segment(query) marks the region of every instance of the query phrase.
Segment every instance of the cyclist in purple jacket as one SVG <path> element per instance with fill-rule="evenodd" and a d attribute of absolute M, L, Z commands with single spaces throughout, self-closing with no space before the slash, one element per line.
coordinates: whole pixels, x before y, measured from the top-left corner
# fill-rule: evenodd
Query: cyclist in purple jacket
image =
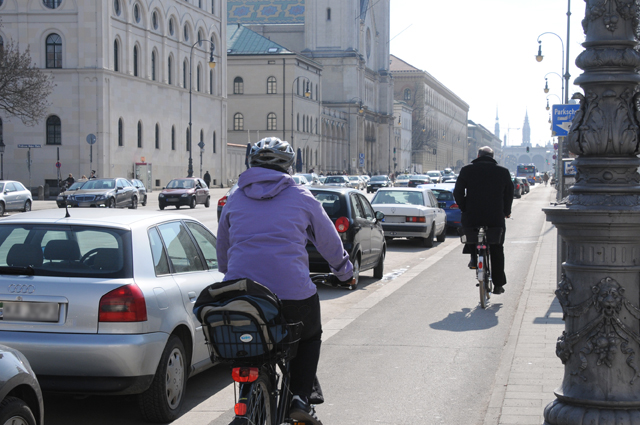
<path fill-rule="evenodd" d="M 353 281 L 353 267 L 333 223 L 320 204 L 308 190 L 297 184 L 289 174 L 295 155 L 293 150 L 287 142 L 271 136 L 254 144 L 249 154 L 249 164 L 251 168 L 241 174 L 238 181 L 238 189 L 229 198 L 222 211 L 218 227 L 217 245 L 219 269 L 225 276 L 225 280 L 248 278 L 267 286 L 283 301 L 283 313 L 289 322 L 303 321 L 304 326 L 296 357 L 291 362 L 291 390 L 294 396 L 289 415 L 294 419 L 316 425 L 321 425 L 311 404 L 323 402 L 321 392 L 314 383 L 320 352 L 322 330 L 321 326 L 320 305 L 316 287 L 309 277 L 308 254 L 306 250 L 307 241 L 311 241 L 329 264 L 332 271 L 341 282 Z"/>

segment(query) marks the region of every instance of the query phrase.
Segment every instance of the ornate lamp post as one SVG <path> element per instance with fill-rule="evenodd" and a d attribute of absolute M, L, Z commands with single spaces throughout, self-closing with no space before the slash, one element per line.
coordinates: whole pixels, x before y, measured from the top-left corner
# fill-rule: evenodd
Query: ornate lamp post
<path fill-rule="evenodd" d="M 561 79 L 561 83 L 562 81 L 562 76 L 559 74 L 555 72 L 548 72 L 545 76 L 545 82 L 544 93 L 549 93 L 548 81 L 547 80 L 548 75 L 553 74 L 557 76 Z"/>
<path fill-rule="evenodd" d="M 350 107 L 352 104 L 358 107 L 356 115 L 356 134 L 355 153 L 356 161 L 358 161 L 358 154 L 359 136 L 358 138 L 359 130 L 359 117 L 364 111 L 364 103 L 360 97 L 354 97 L 349 100 Z M 353 158 L 351 139 L 349 141 L 349 153 L 350 157 L 349 160 L 348 173 L 352 174 L 351 162 L 351 158 Z M 356 169 L 358 168 L 356 165 Z"/>
<path fill-rule="evenodd" d="M 192 46 L 190 51 L 189 74 L 189 139 L 188 141 L 189 153 L 188 172 L 187 177 L 193 177 L 192 147 L 192 102 L 192 70 L 193 66 L 192 64 L 193 50 L 195 46 L 203 42 L 207 42 L 211 44 L 210 52 L 209 65 L 211 69 L 214 69 L 216 64 L 213 54 L 215 46 L 211 40 L 197 40 Z"/>
<path fill-rule="evenodd" d="M 6 145 L 4 144 L 2 135 L 1 137 L 0 135 L 0 180 L 2 180 L 4 179 L 3 174 L 3 153 L 4 155 Z"/>
<path fill-rule="evenodd" d="M 550 109 L 550 107 L 548 98 L 551 96 L 555 96 L 561 103 L 561 101 L 560 97 L 554 94 L 551 94 L 546 97 L 547 101 L 545 110 L 546 109 L 548 112 Z"/>
<path fill-rule="evenodd" d="M 544 210 L 548 220 L 556 226 L 561 237 L 566 243 L 566 261 L 562 263 L 562 277 L 556 293 L 563 310 L 565 328 L 556 345 L 556 353 L 564 365 L 564 377 L 561 387 L 556 390 L 556 400 L 547 406 L 544 413 L 545 425 L 640 424 L 640 366 L 638 362 L 640 347 L 640 191 L 639 157 L 640 125 L 638 108 L 640 76 L 636 71 L 640 66 L 640 54 L 636 49 L 640 32 L 638 14 L 640 0 L 605 2 L 598 0 L 586 0 L 586 14 L 582 24 L 586 34 L 585 49 L 575 62 L 585 72 L 574 81 L 585 91 L 572 97 L 580 100 L 580 108 L 574 117 L 567 141 L 569 150 L 579 156 L 573 163 L 577 169 L 576 181 L 564 203 Z"/>

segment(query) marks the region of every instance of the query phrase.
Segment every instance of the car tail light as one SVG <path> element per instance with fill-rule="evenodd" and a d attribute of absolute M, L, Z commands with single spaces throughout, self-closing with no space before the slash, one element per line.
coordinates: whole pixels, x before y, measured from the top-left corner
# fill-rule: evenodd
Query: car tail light
<path fill-rule="evenodd" d="M 411 217 L 407 216 L 406 218 L 406 222 L 425 223 L 426 221 L 426 217 Z"/>
<path fill-rule="evenodd" d="M 243 403 L 239 402 L 241 403 L 236 403 L 234 407 L 234 411 L 237 416 L 245 416 L 247 412 L 247 407 L 246 403 Z"/>
<path fill-rule="evenodd" d="M 232 369 L 232 379 L 236 382 L 244 383 L 249 382 L 253 382 L 257 380 L 259 375 L 259 369 L 252 367 L 238 367 Z"/>
<path fill-rule="evenodd" d="M 459 208 L 458 204 L 454 204 L 456 203 L 452 204 L 449 208 L 450 209 L 459 209 Z"/>
<path fill-rule="evenodd" d="M 222 207 L 226 204 L 227 200 L 227 196 L 226 195 L 219 199 L 218 204 L 217 202 L 218 207 Z"/>
<path fill-rule="evenodd" d="M 341 217 L 336 220 L 336 221 L 335 225 L 336 229 L 339 233 L 343 233 L 347 231 L 349 228 L 349 221 L 347 217 Z"/>
<path fill-rule="evenodd" d="M 141 322 L 147 320 L 147 314 L 145 298 L 138 286 L 134 284 L 130 284 L 115 289 L 106 294 L 100 299 L 99 306 L 99 322 Z"/>

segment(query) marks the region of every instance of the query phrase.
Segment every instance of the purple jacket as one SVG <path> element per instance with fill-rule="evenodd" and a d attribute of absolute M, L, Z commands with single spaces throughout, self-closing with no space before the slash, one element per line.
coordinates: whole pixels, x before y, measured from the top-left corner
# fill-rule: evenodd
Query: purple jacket
<path fill-rule="evenodd" d="M 296 184 L 289 174 L 256 166 L 240 174 L 238 183 L 239 187 L 229 198 L 222 211 L 218 228 L 217 246 L 219 271 L 225 274 L 225 280 L 249 278 L 268 287 L 280 298 L 286 300 L 300 300 L 308 298 L 316 293 L 316 287 L 309 277 L 308 255 L 306 248 L 307 241 L 311 241 L 329 264 L 332 271 L 340 280 L 345 281 L 352 277 L 353 267 L 333 223 L 320 204 L 307 189 Z"/>

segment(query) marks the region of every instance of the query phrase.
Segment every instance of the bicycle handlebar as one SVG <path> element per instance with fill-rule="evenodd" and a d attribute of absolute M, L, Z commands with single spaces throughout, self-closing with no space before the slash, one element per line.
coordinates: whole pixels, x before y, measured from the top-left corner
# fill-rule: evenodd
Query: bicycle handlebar
<path fill-rule="evenodd" d="M 352 286 L 353 278 L 346 282 L 341 282 L 335 275 L 328 273 L 330 274 L 322 274 L 310 275 L 312 282 L 316 284 L 321 284 L 334 287 L 348 287 Z"/>

